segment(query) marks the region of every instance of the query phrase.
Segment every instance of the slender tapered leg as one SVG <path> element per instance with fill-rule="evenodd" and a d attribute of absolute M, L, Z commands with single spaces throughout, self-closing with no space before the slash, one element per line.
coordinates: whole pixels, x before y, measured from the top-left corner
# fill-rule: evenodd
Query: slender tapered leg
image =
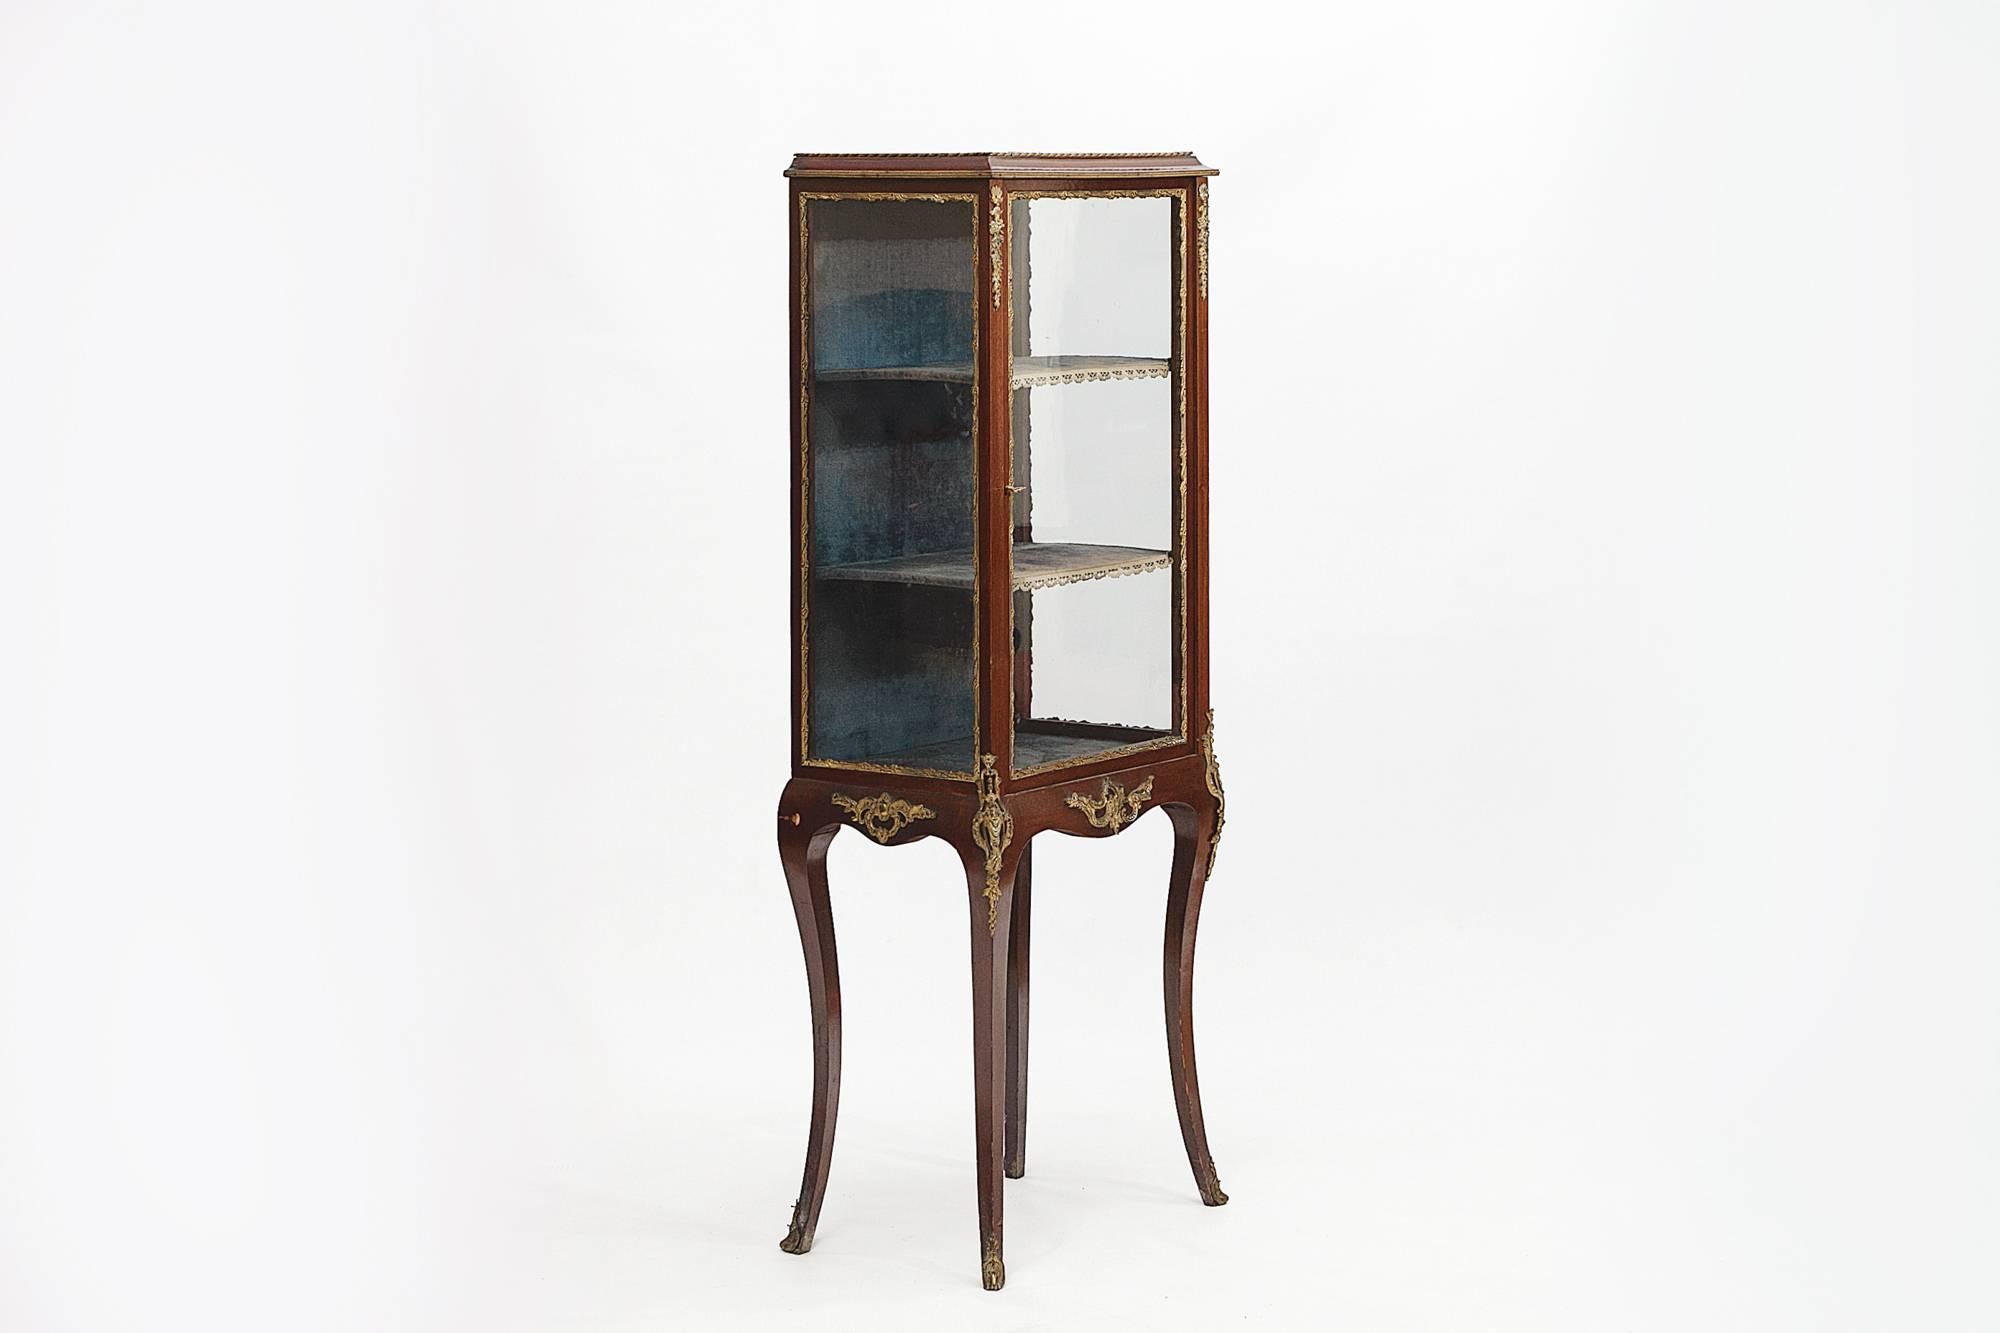
<path fill-rule="evenodd" d="M 813 1033 L 814 1077 L 809 1136 L 802 1183 L 789 1228 L 779 1247 L 789 1253 L 804 1254 L 810 1250 L 825 1191 L 834 1138 L 840 1079 L 841 1007 L 836 950 L 824 860 L 836 827 L 816 828 L 789 823 L 781 805 L 779 848 L 802 942 L 809 989 Z"/>
<path fill-rule="evenodd" d="M 1228 1196 L 1222 1191 L 1208 1146 L 1198 1084 L 1192 1022 L 1192 981 L 1197 924 L 1215 825 L 1215 810 L 1175 804 L 1167 807 L 1177 836 L 1167 906 L 1164 951 L 1165 1016 L 1173 1089 L 1186 1151 L 1204 1204 L 1216 1207 L 1228 1203 Z"/>
<path fill-rule="evenodd" d="M 1022 847 L 1013 886 L 1008 969 L 1006 981 L 1007 1007 L 1005 1149 L 1004 1170 L 1007 1177 L 1020 1178 L 1025 1170 L 1025 1134 L 1029 1032 L 1029 956 L 1031 904 L 1031 845 Z"/>
<path fill-rule="evenodd" d="M 1001 869 L 989 887 L 986 856 L 973 851 L 965 856 L 969 882 L 975 1096 L 976 1166 L 982 1282 L 987 1291 L 1004 1286 L 1003 1165 L 1005 1155 L 1008 950 L 1011 936 L 1013 869 Z"/>

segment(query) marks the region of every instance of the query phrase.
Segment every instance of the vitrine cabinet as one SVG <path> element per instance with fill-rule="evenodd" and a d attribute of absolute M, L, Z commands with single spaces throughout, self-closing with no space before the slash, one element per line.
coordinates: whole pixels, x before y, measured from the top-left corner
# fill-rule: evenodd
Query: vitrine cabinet
<path fill-rule="evenodd" d="M 1164 981 L 1170 1075 L 1187 1153 L 1202 1202 L 1225 1203 L 1205 1137 L 1190 1028 L 1192 963 L 1199 908 L 1224 818 L 1207 677 L 1209 169 L 1188 153 L 799 155 L 791 167 L 790 391 L 792 398 L 792 776 L 778 804 L 778 842 L 807 960 L 816 1071 L 804 1181 L 783 1249 L 810 1250 L 829 1173 L 839 1081 L 841 1004 L 824 854 L 835 833 L 850 827 L 885 845 L 938 836 L 959 850 L 966 870 L 972 962 L 979 1243 L 984 1285 L 1004 1283 L 1002 1179 L 1024 1171 L 1032 838 L 1043 832 L 1110 837 L 1157 806 L 1176 830 L 1167 897 Z"/>

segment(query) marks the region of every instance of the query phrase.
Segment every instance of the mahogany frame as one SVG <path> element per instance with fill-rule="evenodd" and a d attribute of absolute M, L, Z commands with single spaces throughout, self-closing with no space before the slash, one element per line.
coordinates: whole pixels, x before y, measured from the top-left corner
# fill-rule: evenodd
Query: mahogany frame
<path fill-rule="evenodd" d="M 1207 1145 L 1192 1038 L 1192 966 L 1200 904 L 1224 818 L 1210 707 L 1208 580 L 1208 169 L 1190 154 L 915 154 L 911 155 L 800 155 L 787 173 L 791 267 L 787 288 L 792 479 L 791 714 L 792 775 L 778 802 L 778 844 L 805 954 L 812 1019 L 815 1078 L 804 1177 L 782 1249 L 800 1255 L 811 1248 L 830 1166 L 840 1074 L 840 998 L 825 856 L 834 834 L 852 824 L 887 846 L 938 836 L 959 851 L 967 879 L 973 987 L 975 1116 L 982 1283 L 996 1291 L 1005 1281 L 1002 1177 L 1024 1174 L 1032 837 L 1042 832 L 1111 837 L 1156 805 L 1165 810 L 1176 832 L 1168 886 L 1163 976 L 1170 1073 L 1187 1156 L 1204 1204 L 1226 1204 Z M 812 197 L 966 195 L 973 209 L 975 268 L 975 772 L 961 776 L 810 759 L 805 744 L 807 663 L 804 655 L 810 468 L 806 393 L 807 213 Z M 1012 506 L 1009 247 L 995 240 L 1016 195 L 1177 193 L 1176 283 L 1186 319 L 1185 343 L 1174 370 L 1174 392 L 1186 394 L 1177 453 L 1185 528 L 1174 536 L 1183 588 L 1175 593 L 1175 706 L 1179 735 L 1148 747 L 1019 775 L 1013 774 Z"/>

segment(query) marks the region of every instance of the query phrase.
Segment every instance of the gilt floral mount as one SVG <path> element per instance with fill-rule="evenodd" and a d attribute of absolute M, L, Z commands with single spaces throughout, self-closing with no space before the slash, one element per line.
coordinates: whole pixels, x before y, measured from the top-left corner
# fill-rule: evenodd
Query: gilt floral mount
<path fill-rule="evenodd" d="M 887 793 L 858 799 L 837 792 L 830 795 L 831 802 L 846 811 L 857 826 L 877 842 L 885 845 L 913 822 L 935 818 L 935 812 L 926 806 L 896 798 Z"/>

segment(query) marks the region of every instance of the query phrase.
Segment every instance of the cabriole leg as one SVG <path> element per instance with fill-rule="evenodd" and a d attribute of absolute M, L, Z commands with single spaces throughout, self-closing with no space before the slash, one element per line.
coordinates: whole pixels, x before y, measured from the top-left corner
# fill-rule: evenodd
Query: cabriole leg
<path fill-rule="evenodd" d="M 1007 1004 L 1005 1150 L 1005 1176 L 1020 1179 L 1025 1170 L 1025 1133 L 1029 1022 L 1029 957 L 1031 902 L 1031 844 L 1022 847 L 1012 890 L 1011 930 L 1006 984 Z"/>
<path fill-rule="evenodd" d="M 1197 924 L 1215 825 L 1215 810 L 1181 805 L 1166 806 L 1177 836 L 1167 906 L 1164 948 L 1164 983 L 1165 1017 L 1173 1088 L 1184 1144 L 1203 1203 L 1212 1207 L 1228 1203 L 1228 1196 L 1222 1191 L 1207 1142 L 1197 1076 L 1192 1021 L 1192 981 Z"/>
<path fill-rule="evenodd" d="M 989 878 L 987 854 L 969 849 L 965 856 L 969 885 L 975 1098 L 976 1169 L 982 1282 L 986 1290 L 999 1290 L 1005 1282 L 1003 1208 L 1006 1109 L 1007 985 L 1013 904 L 1014 871 L 996 851 L 991 859 L 997 865 Z"/>
<path fill-rule="evenodd" d="M 800 1255 L 810 1251 L 825 1192 L 834 1138 L 840 1079 L 841 1007 L 836 950 L 825 867 L 826 850 L 838 827 L 816 827 L 795 822 L 800 805 L 788 792 L 779 809 L 779 849 L 802 942 L 809 989 L 813 1039 L 814 1075 L 809 1135 L 801 1188 L 781 1250 Z"/>

